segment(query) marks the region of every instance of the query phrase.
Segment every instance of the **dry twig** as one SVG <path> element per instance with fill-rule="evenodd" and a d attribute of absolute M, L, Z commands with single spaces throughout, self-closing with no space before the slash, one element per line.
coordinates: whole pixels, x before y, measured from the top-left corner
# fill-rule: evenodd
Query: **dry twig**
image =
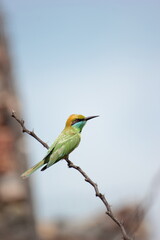
<path fill-rule="evenodd" d="M 14 117 L 16 121 L 21 125 L 22 131 L 23 133 L 27 133 L 28 134 L 34 138 L 41 143 L 44 147 L 48 149 L 50 147 L 46 144 L 48 143 L 43 142 L 34 132 L 34 130 L 31 131 L 26 128 L 24 124 L 25 124 L 25 122 L 22 118 L 21 120 L 17 118 L 16 113 L 15 115 L 15 111 L 12 111 L 11 117 L 12 115 L 13 119 Z"/>
<path fill-rule="evenodd" d="M 86 173 L 78 166 L 74 165 L 69 159 L 65 159 L 67 163 L 69 168 L 73 168 L 77 170 L 84 178 L 86 182 L 87 182 L 94 188 L 96 197 L 97 197 L 102 201 L 105 206 L 107 210 L 106 213 L 116 224 L 120 229 L 122 234 L 122 239 L 125 240 L 133 240 L 133 238 L 129 236 L 122 222 L 116 218 L 113 213 L 110 205 L 103 194 L 99 191 L 98 185 L 90 179 Z M 11 116 L 21 125 L 22 131 L 28 134 L 34 138 L 41 143 L 44 147 L 48 149 L 49 147 L 46 143 L 39 138 L 34 132 L 35 131 L 30 131 L 25 127 L 24 122 L 25 124 L 24 120 L 22 120 L 18 119 L 14 111 L 13 110 Z"/>

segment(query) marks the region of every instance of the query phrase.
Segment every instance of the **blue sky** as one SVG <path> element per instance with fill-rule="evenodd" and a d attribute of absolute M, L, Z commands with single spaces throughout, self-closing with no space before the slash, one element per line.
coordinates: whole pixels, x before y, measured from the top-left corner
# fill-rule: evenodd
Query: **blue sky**
<path fill-rule="evenodd" d="M 11 45 L 16 82 L 19 95 L 22 101 L 22 112 L 28 127 L 33 128 L 40 137 L 50 145 L 63 128 L 66 118 L 73 113 L 79 113 L 87 116 L 100 114 L 100 118 L 90 121 L 85 127 L 82 134 L 82 141 L 78 149 L 70 155 L 70 159 L 85 170 L 91 178 L 99 184 L 100 189 L 107 197 L 113 208 L 126 203 L 134 203 L 142 199 L 148 190 L 153 177 L 156 173 L 160 166 L 159 158 L 160 154 L 159 144 L 160 140 L 160 50 L 160 16 L 159 12 L 160 6 L 159 1 L 82 1 L 43 1 L 36 1 L 4 0 L 2 5 L 6 13 L 6 21 L 9 34 L 12 40 Z M 37 171 L 31 179 L 37 217 L 54 219 L 56 217 L 83 217 L 103 209 L 102 204 L 94 197 L 93 190 L 85 183 L 80 175 L 73 170 L 67 168 L 63 161 L 43 173 Z M 31 138 L 26 136 L 29 154 L 29 166 L 42 159 L 47 151 Z M 156 204 L 151 213 L 156 224 L 155 212 L 160 211 L 160 205 Z"/>

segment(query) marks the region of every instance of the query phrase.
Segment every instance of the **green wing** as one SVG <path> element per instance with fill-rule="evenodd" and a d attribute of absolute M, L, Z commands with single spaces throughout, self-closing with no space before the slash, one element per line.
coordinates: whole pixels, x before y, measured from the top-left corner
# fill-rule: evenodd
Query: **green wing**
<path fill-rule="evenodd" d="M 55 141 L 50 147 L 48 151 L 46 156 L 41 161 L 31 168 L 25 172 L 21 175 L 24 179 L 25 178 L 29 176 L 38 169 L 44 165 L 46 165 L 41 169 L 42 171 L 44 170 L 52 165 L 58 161 L 64 158 L 70 154 L 79 144 L 80 140 L 80 134 L 74 129 L 64 129 L 57 139 Z"/>
<path fill-rule="evenodd" d="M 51 146 L 52 148 L 48 154 L 47 157 L 48 162 L 46 167 L 48 168 L 49 167 L 58 161 L 69 155 L 79 144 L 80 140 L 80 134 L 77 132 L 62 132 L 62 133 L 58 138 L 53 146 Z"/>
<path fill-rule="evenodd" d="M 45 162 L 46 163 L 48 163 L 49 159 L 49 157 L 52 153 L 54 151 L 56 144 L 61 140 L 59 139 L 63 138 L 64 133 L 62 132 L 64 132 L 63 130 L 59 136 L 49 148 L 47 152 L 47 153 L 43 159 Z"/>
<path fill-rule="evenodd" d="M 48 156 L 49 158 L 49 156 L 52 152 L 54 149 L 58 139 L 55 140 L 55 141 L 49 148 L 46 155 L 45 154 L 44 160 L 48 159 L 47 158 Z"/>

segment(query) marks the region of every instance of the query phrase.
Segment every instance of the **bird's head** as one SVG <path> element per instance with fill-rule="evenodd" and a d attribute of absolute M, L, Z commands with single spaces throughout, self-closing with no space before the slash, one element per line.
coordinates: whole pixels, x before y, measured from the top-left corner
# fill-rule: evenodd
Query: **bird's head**
<path fill-rule="evenodd" d="M 82 130 L 82 129 L 88 120 L 92 119 L 93 118 L 97 117 L 99 116 L 94 116 L 86 117 L 82 115 L 74 114 L 73 114 L 67 119 L 66 124 L 66 128 L 69 127 L 73 127 L 78 129 L 80 133 Z"/>

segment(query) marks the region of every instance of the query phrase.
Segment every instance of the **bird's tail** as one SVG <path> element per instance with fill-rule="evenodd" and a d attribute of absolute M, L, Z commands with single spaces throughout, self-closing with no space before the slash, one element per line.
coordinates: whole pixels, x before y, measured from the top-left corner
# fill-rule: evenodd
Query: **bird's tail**
<path fill-rule="evenodd" d="M 20 176 L 24 179 L 28 177 L 34 172 L 42 166 L 45 162 L 44 158 L 43 160 L 38 163 L 31 168 L 24 172 L 24 173 Z"/>

